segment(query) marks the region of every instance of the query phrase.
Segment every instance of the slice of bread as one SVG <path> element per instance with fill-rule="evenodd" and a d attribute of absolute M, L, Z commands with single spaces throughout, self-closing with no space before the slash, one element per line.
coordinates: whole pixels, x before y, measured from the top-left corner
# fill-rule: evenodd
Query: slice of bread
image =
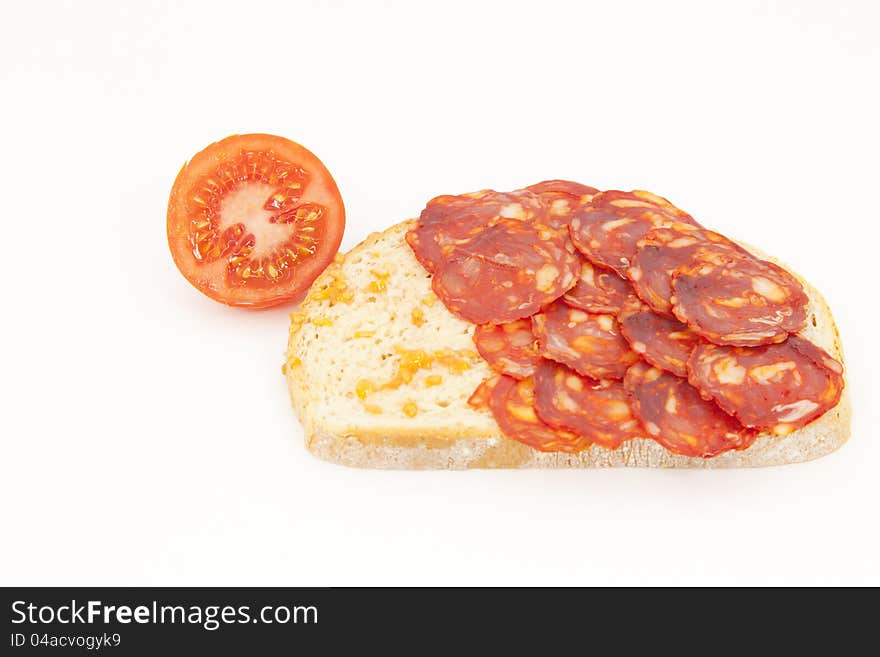
<path fill-rule="evenodd" d="M 515 467 L 603 467 L 618 466 L 711 468 L 764 466 L 792 463 L 818 458 L 840 447 L 850 436 L 850 405 L 846 387 L 838 405 L 816 421 L 786 437 L 762 436 L 750 448 L 706 459 L 676 455 L 649 439 L 632 439 L 613 451 L 595 446 L 579 454 L 543 453 L 503 436 L 489 410 L 475 410 L 466 401 L 491 370 L 477 354 L 472 341 L 473 326 L 453 316 L 432 291 L 430 275 L 418 263 L 403 238 L 414 219 L 372 235 L 329 267 L 315 282 L 298 312 L 293 314 L 285 368 L 292 404 L 303 426 L 307 448 L 322 459 L 358 467 L 414 469 L 510 468 Z M 839 336 L 828 306 L 818 292 L 799 277 L 810 298 L 806 327 L 801 334 L 844 362 Z"/>

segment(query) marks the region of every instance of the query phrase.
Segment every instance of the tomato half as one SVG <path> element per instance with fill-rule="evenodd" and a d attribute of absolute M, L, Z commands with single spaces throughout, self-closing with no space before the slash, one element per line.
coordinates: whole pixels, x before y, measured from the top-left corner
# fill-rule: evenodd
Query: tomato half
<path fill-rule="evenodd" d="M 287 139 L 267 134 L 232 135 L 207 147 L 183 166 L 174 183 L 169 200 L 167 219 L 168 242 L 175 264 L 190 283 L 210 298 L 229 305 L 263 309 L 298 297 L 328 265 L 339 248 L 345 226 L 345 211 L 336 183 L 322 162 L 306 148 Z"/>

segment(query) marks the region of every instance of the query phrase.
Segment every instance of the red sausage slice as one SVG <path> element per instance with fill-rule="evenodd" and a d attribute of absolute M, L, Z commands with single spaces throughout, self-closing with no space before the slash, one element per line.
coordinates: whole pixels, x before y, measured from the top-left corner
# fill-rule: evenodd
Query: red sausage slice
<path fill-rule="evenodd" d="M 449 259 L 437 266 L 432 282 L 433 289 L 450 311 L 462 318 L 477 324 L 503 323 L 530 316 L 542 307 L 560 297 L 576 283 L 581 261 L 563 232 L 514 219 L 502 219 L 483 229 L 475 236 L 458 244 L 451 250 Z"/>
<path fill-rule="evenodd" d="M 610 314 L 590 314 L 560 302 L 556 302 L 532 317 L 533 331 L 538 341 L 538 349 L 542 356 L 567 365 L 582 375 L 594 378 L 619 379 L 623 377 L 628 367 L 638 360 L 638 356 L 622 336 L 616 319 Z"/>
<path fill-rule="evenodd" d="M 609 449 L 616 449 L 623 441 L 643 435 L 641 425 L 632 414 L 623 385 L 618 381 L 598 381 L 583 377 L 564 365 L 544 359 L 538 367 L 534 378 L 535 386 L 535 408 L 540 418 L 555 429 L 570 431 L 588 438 L 595 443 Z"/>
<path fill-rule="evenodd" d="M 519 379 L 533 375 L 540 360 L 532 331 L 530 319 L 521 319 L 497 325 L 480 325 L 476 327 L 473 338 L 478 351 L 495 371 Z"/>
<path fill-rule="evenodd" d="M 497 423 L 506 436 L 540 451 L 557 451 L 573 453 L 581 451 L 589 447 L 591 443 L 589 439 L 570 432 L 553 429 L 537 416 L 534 406 L 535 397 L 534 384 L 532 377 L 518 381 L 510 377 L 501 376 L 492 391 L 489 401 L 489 406 Z"/>
<path fill-rule="evenodd" d="M 422 212 L 414 228 L 407 232 L 406 239 L 420 263 L 432 273 L 439 263 L 449 257 L 455 246 L 476 236 L 486 227 L 503 218 L 514 219 L 527 222 L 542 221 L 546 213 L 545 203 L 537 195 L 525 190 L 509 193 L 502 193 L 491 190 L 483 190 L 466 194 L 438 196 L 430 201 Z"/>
<path fill-rule="evenodd" d="M 685 380 L 640 361 L 629 369 L 624 380 L 624 386 L 628 393 L 632 410 L 641 421 L 649 436 L 672 452 L 688 456 L 709 458 L 733 449 L 741 450 L 751 445 L 757 436 L 757 431 L 742 427 L 736 419 L 725 413 L 715 404 L 702 398 L 697 390 Z"/>
<path fill-rule="evenodd" d="M 499 375 L 495 375 L 482 381 L 477 387 L 467 400 L 467 404 L 478 410 L 489 409 L 489 402 L 492 392 L 500 377 Z"/>
<path fill-rule="evenodd" d="M 612 271 L 596 267 L 585 260 L 582 266 L 579 278 L 575 286 L 563 295 L 563 300 L 569 305 L 589 312 L 618 314 L 627 300 L 634 297 L 632 286 L 625 280 Z"/>
<path fill-rule="evenodd" d="M 687 377 L 687 360 L 701 339 L 685 325 L 676 320 L 661 316 L 651 311 L 647 305 L 636 302 L 628 304 L 618 316 L 621 332 L 633 350 L 654 366 L 665 370 L 680 377 Z"/>
<path fill-rule="evenodd" d="M 752 348 L 719 346 L 711 344 L 702 344 L 695 349 L 688 363 L 689 379 L 705 397 L 713 399 L 722 409 L 738 418 L 744 425 L 770 431 L 778 435 L 786 435 L 806 425 L 837 405 L 844 385 L 842 365 L 823 350 L 800 336 L 791 336 L 784 343 Z"/>
<path fill-rule="evenodd" d="M 808 298 L 799 282 L 785 270 L 771 263 L 748 256 L 710 251 L 701 254 L 697 263 L 675 270 L 672 281 L 673 292 L 672 305 L 675 316 L 708 341 L 723 345 L 750 346 L 782 342 L 789 334 L 799 331 L 805 324 Z"/>
<path fill-rule="evenodd" d="M 540 196 L 547 207 L 547 215 L 546 222 L 553 227 L 559 228 L 567 226 L 573 216 L 574 211 L 582 204 L 588 201 L 599 191 L 595 188 L 571 181 L 559 180 L 548 180 L 527 187 L 524 189 Z"/>
<path fill-rule="evenodd" d="M 592 262 L 614 270 L 624 277 L 637 250 L 637 242 L 651 229 L 675 223 L 686 223 L 698 225 L 692 217 L 663 198 L 646 191 L 636 190 L 631 192 L 609 191 L 598 193 L 587 203 L 578 208 L 569 225 L 572 240 L 577 248 Z"/>
<path fill-rule="evenodd" d="M 671 303 L 672 289 L 671 278 L 674 271 L 678 268 L 691 263 L 701 251 L 711 250 L 748 255 L 746 251 L 720 234 L 688 224 L 677 223 L 666 227 L 652 229 L 637 242 L 637 250 L 627 273 L 637 295 L 655 311 L 669 317 L 673 316 Z"/>

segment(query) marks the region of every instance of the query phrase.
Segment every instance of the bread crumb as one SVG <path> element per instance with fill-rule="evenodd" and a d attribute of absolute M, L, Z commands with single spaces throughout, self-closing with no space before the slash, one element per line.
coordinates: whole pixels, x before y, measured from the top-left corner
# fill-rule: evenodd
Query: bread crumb
<path fill-rule="evenodd" d="M 311 289 L 306 298 L 307 301 L 323 301 L 327 300 L 331 306 L 338 302 L 342 302 L 350 305 L 354 299 L 354 294 L 348 288 L 342 269 L 337 265 L 333 265 L 325 271 L 325 275 L 333 279 L 325 283 L 320 287 Z"/>
<path fill-rule="evenodd" d="M 375 391 L 375 387 L 373 383 L 365 379 L 361 379 L 356 386 L 355 392 L 359 399 L 364 400 L 367 396 L 371 394 Z"/>
<path fill-rule="evenodd" d="M 370 282 L 368 286 L 369 291 L 378 293 L 386 290 L 387 286 L 387 282 L 390 277 L 390 273 L 388 272 L 371 269 L 370 273 L 376 280 Z"/>
<path fill-rule="evenodd" d="M 477 357 L 476 351 L 466 350 L 460 350 L 456 351 L 448 350 L 439 350 L 434 352 L 434 357 L 438 363 L 446 367 L 453 372 L 459 372 L 470 369 L 470 365 L 469 361 Z"/>
<path fill-rule="evenodd" d="M 289 337 L 295 335 L 300 329 L 305 320 L 305 315 L 302 311 L 298 311 L 289 315 L 290 320 Z"/>
<path fill-rule="evenodd" d="M 378 384 L 366 379 L 359 380 L 355 387 L 355 393 L 359 399 L 364 400 L 368 396 L 383 390 L 395 390 L 406 384 L 410 384 L 420 370 L 431 369 L 435 362 L 456 374 L 471 368 L 470 364 L 466 358 L 477 357 L 476 352 L 471 350 L 438 350 L 432 355 L 423 350 L 409 350 L 399 346 L 395 346 L 395 350 L 400 356 L 394 376 L 384 384 Z M 425 379 L 425 387 L 433 387 L 442 384 L 442 376 L 435 374 L 429 374 Z"/>

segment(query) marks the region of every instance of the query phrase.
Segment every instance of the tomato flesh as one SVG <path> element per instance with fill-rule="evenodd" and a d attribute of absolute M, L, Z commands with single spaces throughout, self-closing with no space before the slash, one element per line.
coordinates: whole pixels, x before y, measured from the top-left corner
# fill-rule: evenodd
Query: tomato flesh
<path fill-rule="evenodd" d="M 193 158 L 181 171 L 172 190 L 168 214 L 168 237 L 173 257 L 179 269 L 192 284 L 212 298 L 232 306 L 267 307 L 295 298 L 310 285 L 330 261 L 338 249 L 344 227 L 344 206 L 334 181 L 322 163 L 304 147 L 285 139 L 268 135 L 237 135 L 213 144 Z"/>

